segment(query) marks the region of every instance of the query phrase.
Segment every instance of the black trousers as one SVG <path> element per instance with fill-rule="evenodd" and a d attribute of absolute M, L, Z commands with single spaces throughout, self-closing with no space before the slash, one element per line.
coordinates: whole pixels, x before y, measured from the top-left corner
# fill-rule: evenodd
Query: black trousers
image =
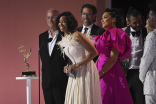
<path fill-rule="evenodd" d="M 128 69 L 127 76 L 127 80 L 130 92 L 133 100 L 134 104 L 145 104 L 145 97 L 143 93 L 143 85 L 139 78 L 139 69 L 130 69 L 129 71 Z"/>
<path fill-rule="evenodd" d="M 65 89 L 61 89 L 56 87 L 54 87 L 50 85 L 50 87 L 46 89 L 43 89 L 44 98 L 45 102 L 45 104 L 64 104 L 65 96 L 65 92 L 66 90 Z"/>

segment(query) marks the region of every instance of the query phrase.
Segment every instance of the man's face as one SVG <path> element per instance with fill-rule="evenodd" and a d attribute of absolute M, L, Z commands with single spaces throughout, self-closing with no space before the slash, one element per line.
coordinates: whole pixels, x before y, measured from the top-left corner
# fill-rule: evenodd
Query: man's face
<path fill-rule="evenodd" d="M 149 20 L 148 18 L 149 27 L 154 28 L 155 28 L 154 25 L 155 19 L 156 19 L 154 15 L 153 16 L 152 11 L 150 11 L 149 14 Z"/>
<path fill-rule="evenodd" d="M 55 27 L 56 27 L 56 19 L 58 15 L 57 11 L 55 10 L 51 10 L 47 12 L 47 16 L 46 17 L 47 23 L 50 28 Z"/>
<path fill-rule="evenodd" d="M 130 25 L 133 29 L 137 31 L 140 30 L 141 30 L 142 24 L 142 19 L 140 15 L 139 15 L 136 17 L 131 16 L 130 19 Z"/>
<path fill-rule="evenodd" d="M 153 27 L 152 29 L 149 25 L 149 19 L 147 19 L 146 22 L 146 26 L 145 26 L 147 30 L 147 33 L 151 32 L 152 30 L 153 32 Z"/>
<path fill-rule="evenodd" d="M 82 18 L 82 21 L 85 26 L 89 26 L 89 25 L 93 24 L 93 22 L 96 16 L 94 13 L 94 16 L 91 8 L 83 8 L 82 12 L 81 16 L 82 14 L 81 20 Z"/>

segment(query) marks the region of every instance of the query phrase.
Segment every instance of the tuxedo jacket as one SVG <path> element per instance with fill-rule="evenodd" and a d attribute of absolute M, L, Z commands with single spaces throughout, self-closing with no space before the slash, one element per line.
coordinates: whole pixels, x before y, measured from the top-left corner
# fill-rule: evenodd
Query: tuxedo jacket
<path fill-rule="evenodd" d="M 68 60 L 65 56 L 63 59 L 63 56 L 59 47 L 56 43 L 59 41 L 61 41 L 62 37 L 59 32 L 55 45 L 52 52 L 51 56 L 49 56 L 48 43 L 44 43 L 44 41 L 48 39 L 49 36 L 48 31 L 45 31 L 45 32 L 39 35 L 39 39 L 40 55 L 42 63 L 42 88 L 45 89 L 49 87 L 51 83 L 52 87 L 62 88 L 60 89 L 62 89 L 66 88 L 68 78 L 67 75 L 63 72 L 64 68 L 67 64 Z"/>
<path fill-rule="evenodd" d="M 143 25 L 142 27 L 142 32 L 143 42 L 145 42 L 145 41 L 147 34 L 147 30 Z M 125 31 L 130 37 L 130 31 L 131 33 L 130 29 L 130 26 L 128 26 L 125 30 Z M 143 44 L 144 44 L 145 43 L 143 43 Z"/>
<path fill-rule="evenodd" d="M 128 62 L 124 60 L 122 61 L 120 61 L 120 65 L 121 65 L 126 75 L 127 75 L 127 72 L 129 68 L 129 62 Z M 144 47 L 144 43 L 147 35 L 147 31 L 145 27 L 143 25 L 142 29 L 142 33 L 143 41 L 143 49 Z M 128 26 L 125 30 L 125 31 L 130 37 L 130 31 L 131 33 L 130 29 L 130 26 Z"/>
<path fill-rule="evenodd" d="M 102 35 L 106 30 L 94 24 L 93 24 L 90 35 L 93 36 L 95 36 Z M 82 26 L 78 28 L 77 27 L 77 31 L 81 32 L 83 28 L 83 26 Z M 97 55 L 93 60 L 95 63 L 97 61 L 98 57 Z"/>

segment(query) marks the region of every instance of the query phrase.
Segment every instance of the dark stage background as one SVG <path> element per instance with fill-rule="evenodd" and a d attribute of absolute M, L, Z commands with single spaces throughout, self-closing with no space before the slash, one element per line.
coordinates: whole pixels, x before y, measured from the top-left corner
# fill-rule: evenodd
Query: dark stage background
<path fill-rule="evenodd" d="M 128 8 L 132 6 L 133 7 L 141 12 L 144 18 L 146 21 L 147 15 L 149 12 L 149 6 L 148 8 L 149 4 L 150 3 L 155 1 L 156 3 L 156 0 L 112 0 L 112 8 L 119 8 L 124 10 L 125 14 L 125 17 L 127 12 L 128 12 Z M 144 22 L 145 25 L 145 20 Z"/>

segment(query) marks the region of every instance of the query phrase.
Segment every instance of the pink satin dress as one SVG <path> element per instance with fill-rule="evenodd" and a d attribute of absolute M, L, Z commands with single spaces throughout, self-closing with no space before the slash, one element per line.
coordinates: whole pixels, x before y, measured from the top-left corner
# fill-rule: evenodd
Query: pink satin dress
<path fill-rule="evenodd" d="M 113 67 L 107 72 L 104 75 L 101 79 L 100 82 L 101 89 L 102 103 L 105 104 L 133 104 L 133 103 L 129 90 L 126 78 L 123 70 L 119 63 L 119 61 L 126 58 L 130 58 L 131 46 L 131 41 L 129 37 L 122 29 L 118 28 L 111 28 L 104 32 L 103 35 L 96 36 L 93 40 L 97 42 L 96 43 L 95 46 L 98 52 L 99 56 L 99 58 L 96 65 L 98 69 L 99 73 L 102 69 L 102 68 L 108 60 L 110 57 L 111 47 L 114 46 L 114 47 L 119 53 L 118 59 L 117 60 Z"/>

